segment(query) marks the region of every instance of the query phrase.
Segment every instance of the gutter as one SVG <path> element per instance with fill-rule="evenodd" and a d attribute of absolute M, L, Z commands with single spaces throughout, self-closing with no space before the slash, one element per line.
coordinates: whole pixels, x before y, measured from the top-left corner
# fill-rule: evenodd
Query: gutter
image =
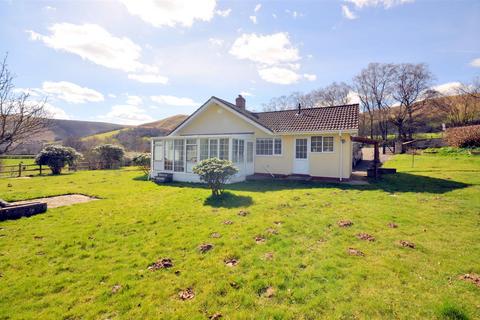
<path fill-rule="evenodd" d="M 342 181 L 343 171 L 343 142 L 344 144 L 342 137 L 342 132 L 340 129 L 339 133 L 340 143 L 340 159 L 339 176 L 339 180 Z"/>

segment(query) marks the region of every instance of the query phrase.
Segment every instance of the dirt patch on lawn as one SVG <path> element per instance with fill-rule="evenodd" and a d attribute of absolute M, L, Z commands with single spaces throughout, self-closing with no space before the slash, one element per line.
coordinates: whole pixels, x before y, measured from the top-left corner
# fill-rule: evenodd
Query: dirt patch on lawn
<path fill-rule="evenodd" d="M 375 241 L 375 237 L 369 234 L 365 233 L 360 233 L 356 235 L 357 238 L 361 240 L 370 241 L 372 242 Z"/>
<path fill-rule="evenodd" d="M 47 203 L 48 208 L 54 208 L 71 205 L 79 203 L 84 203 L 99 200 L 98 198 L 93 197 L 81 194 L 70 194 L 68 195 L 54 196 L 50 197 L 40 198 L 21 201 L 10 203 L 15 205 L 33 202 L 43 202 Z"/>
<path fill-rule="evenodd" d="M 148 270 L 155 271 L 160 269 L 164 269 L 173 267 L 173 263 L 171 259 L 167 258 L 162 258 L 152 264 L 148 267 Z"/>
<path fill-rule="evenodd" d="M 337 222 L 338 226 L 344 228 L 349 227 L 353 225 L 353 222 L 349 220 L 341 220 Z"/>
<path fill-rule="evenodd" d="M 467 274 L 460 276 L 460 279 L 465 281 L 470 282 L 474 284 L 478 287 L 480 288 L 480 275 L 473 273 L 469 274 Z"/>

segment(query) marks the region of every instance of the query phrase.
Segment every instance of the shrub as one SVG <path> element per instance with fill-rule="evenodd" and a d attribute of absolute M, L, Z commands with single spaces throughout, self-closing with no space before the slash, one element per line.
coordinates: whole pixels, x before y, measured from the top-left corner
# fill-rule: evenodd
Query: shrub
<path fill-rule="evenodd" d="M 455 147 L 480 147 L 480 125 L 473 125 L 469 126 L 450 128 L 446 130 L 446 135 L 445 139 L 448 145 Z"/>
<path fill-rule="evenodd" d="M 148 153 L 142 153 L 133 157 L 132 160 L 133 164 L 141 168 L 145 175 L 148 175 L 150 171 L 151 157 L 152 156 Z"/>
<path fill-rule="evenodd" d="M 44 147 L 36 157 L 35 162 L 40 165 L 47 165 L 51 170 L 54 175 L 60 174 L 65 165 L 73 166 L 78 159 L 82 158 L 82 154 L 78 153 L 75 149 L 69 147 L 65 147 L 60 145 L 50 145 L 45 147 Z"/>
<path fill-rule="evenodd" d="M 224 190 L 224 185 L 232 176 L 238 172 L 238 169 L 234 166 L 232 162 L 227 160 L 221 160 L 217 158 L 210 158 L 202 161 L 193 168 L 193 172 L 199 175 L 200 179 L 208 184 L 212 191 L 212 196 L 216 197 L 222 194 Z"/>
<path fill-rule="evenodd" d="M 123 147 L 111 144 L 104 144 L 94 147 L 93 151 L 98 157 L 101 162 L 101 167 L 105 169 L 109 169 L 113 168 L 114 164 L 119 164 L 124 156 L 125 152 Z"/>

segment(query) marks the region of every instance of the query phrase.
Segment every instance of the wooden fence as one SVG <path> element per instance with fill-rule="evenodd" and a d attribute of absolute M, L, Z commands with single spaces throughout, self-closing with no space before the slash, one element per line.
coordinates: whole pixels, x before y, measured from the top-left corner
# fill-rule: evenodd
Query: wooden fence
<path fill-rule="evenodd" d="M 19 164 L 13 165 L 0 165 L 0 178 L 10 178 L 42 175 L 52 173 L 48 166 L 43 165 L 31 164 L 23 164 L 21 161 Z M 118 169 L 123 166 L 127 166 L 131 164 L 127 163 L 116 163 L 112 166 L 108 167 L 103 162 L 93 161 L 82 161 L 73 166 L 66 166 L 63 171 L 73 172 L 72 171 L 86 170 L 113 169 Z"/>

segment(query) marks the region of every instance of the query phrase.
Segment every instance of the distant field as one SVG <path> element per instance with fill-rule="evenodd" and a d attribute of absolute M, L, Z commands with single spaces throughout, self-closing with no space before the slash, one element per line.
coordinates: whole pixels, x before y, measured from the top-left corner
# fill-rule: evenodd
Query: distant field
<path fill-rule="evenodd" d="M 33 164 L 35 163 L 35 159 L 32 158 L 28 159 L 10 159 L 12 158 L 5 159 L 0 158 L 0 163 L 4 165 L 17 165 L 20 163 L 27 164 Z"/>

